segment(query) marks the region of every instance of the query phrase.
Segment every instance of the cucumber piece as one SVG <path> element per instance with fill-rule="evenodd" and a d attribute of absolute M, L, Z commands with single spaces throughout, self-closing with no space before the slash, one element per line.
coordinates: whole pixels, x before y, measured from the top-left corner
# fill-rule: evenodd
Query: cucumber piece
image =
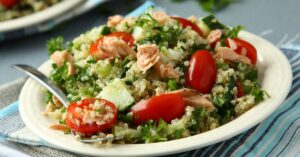
<path fill-rule="evenodd" d="M 135 40 L 138 40 L 142 38 L 143 30 L 143 29 L 144 28 L 140 27 L 137 26 L 133 28 L 132 35 Z"/>
<path fill-rule="evenodd" d="M 219 29 L 223 29 L 227 28 L 226 26 L 219 22 L 215 16 L 214 15 L 210 15 L 205 17 L 201 20 L 209 27 L 210 30 Z"/>
<path fill-rule="evenodd" d="M 209 27 L 206 25 L 202 19 L 201 18 L 197 24 L 198 26 L 202 31 L 205 37 L 206 36 L 211 32 L 209 31 L 211 31 Z"/>
<path fill-rule="evenodd" d="M 119 111 L 123 111 L 129 107 L 134 101 L 134 99 L 128 90 L 126 86 L 125 82 L 117 78 L 118 79 L 115 79 L 104 88 L 103 89 L 98 96 L 99 97 L 106 100 L 110 101 L 116 105 Z"/>

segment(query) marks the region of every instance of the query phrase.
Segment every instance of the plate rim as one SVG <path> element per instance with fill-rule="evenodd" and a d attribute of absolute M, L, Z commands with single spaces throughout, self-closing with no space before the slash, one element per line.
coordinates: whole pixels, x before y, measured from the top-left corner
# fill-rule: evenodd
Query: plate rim
<path fill-rule="evenodd" d="M 84 0 L 64 0 L 60 2 L 51 6 L 50 7 L 32 14 L 14 19 L 4 21 L 0 22 L 0 31 L 1 33 L 8 32 L 24 28 L 42 23 L 46 21 L 54 18 L 68 11 L 77 6 L 81 3 L 84 3 Z"/>
<path fill-rule="evenodd" d="M 167 149 L 159 150 L 159 151 L 152 149 L 152 151 L 144 152 L 139 151 L 137 152 L 132 152 L 128 151 L 127 154 L 119 154 L 105 151 L 103 152 L 100 151 L 96 152 L 88 152 L 71 148 L 65 145 L 57 144 L 57 141 L 49 140 L 50 139 L 44 140 L 52 144 L 57 146 L 60 148 L 68 151 L 86 155 L 91 155 L 120 156 L 128 156 L 163 155 L 177 153 L 190 150 L 199 148 L 223 141 L 239 134 L 251 128 L 261 122 L 273 113 L 282 103 L 285 99 L 290 90 L 292 83 L 292 70 L 288 60 L 282 51 L 268 41 L 254 34 L 245 31 L 241 31 L 240 35 L 245 37 L 247 36 L 255 39 L 267 47 L 272 49 L 276 51 L 276 55 L 281 59 L 282 63 L 282 67 L 286 68 L 286 74 L 284 77 L 286 81 L 281 83 L 284 88 L 281 92 L 281 94 L 274 106 L 268 110 L 268 113 L 261 115 L 255 120 L 250 121 L 245 127 L 233 130 L 228 133 L 227 132 L 223 133 L 226 134 L 217 138 L 213 138 L 211 134 L 223 129 L 224 131 L 228 130 L 229 124 L 232 124 L 239 119 L 246 117 L 252 109 L 243 114 L 243 115 L 232 121 L 215 129 L 196 135 L 176 140 L 147 144 L 127 144 L 123 146 L 129 148 L 136 147 L 133 145 L 144 145 L 155 148 L 162 146 L 162 148 L 167 148 L 163 145 L 169 145 L 174 146 Z M 35 129 L 35 128 L 28 118 L 24 112 L 25 105 L 24 104 L 25 99 L 24 94 L 28 85 L 33 82 L 31 79 L 28 79 L 22 89 L 20 96 L 20 103 L 19 107 L 21 116 L 24 122 L 29 129 L 38 136 L 43 139 L 42 133 Z M 191 143 L 194 145 L 183 145 L 196 139 L 201 139 L 202 136 L 212 137 L 213 140 L 205 143 L 195 144 L 195 142 Z M 51 64 L 48 60 L 38 69 L 42 69 L 47 64 Z M 175 145 L 181 143 L 182 148 Z M 271 98 L 266 101 L 271 101 L 272 95 Z M 109 150 L 109 148 L 105 148 L 105 150 Z M 258 105 L 253 108 L 257 108 Z M 241 124 L 242 127 L 245 124 Z"/>

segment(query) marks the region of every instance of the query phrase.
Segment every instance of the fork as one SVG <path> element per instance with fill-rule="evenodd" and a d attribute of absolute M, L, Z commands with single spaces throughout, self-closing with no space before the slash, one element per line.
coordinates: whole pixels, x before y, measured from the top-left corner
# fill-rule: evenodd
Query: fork
<path fill-rule="evenodd" d="M 20 64 L 16 64 L 11 66 L 16 69 L 26 73 L 29 76 L 35 80 L 40 84 L 49 90 L 53 95 L 57 97 L 59 101 L 63 104 L 65 108 L 68 108 L 69 103 L 67 98 L 66 96 L 59 87 L 58 87 L 47 77 L 42 73 L 36 69 L 28 65 Z M 111 141 L 115 139 L 118 140 L 123 138 L 121 137 L 111 137 L 91 138 L 87 138 L 83 139 L 77 138 L 74 131 L 72 129 L 71 133 L 72 137 L 78 141 L 85 143 L 91 143 L 103 141 Z"/>

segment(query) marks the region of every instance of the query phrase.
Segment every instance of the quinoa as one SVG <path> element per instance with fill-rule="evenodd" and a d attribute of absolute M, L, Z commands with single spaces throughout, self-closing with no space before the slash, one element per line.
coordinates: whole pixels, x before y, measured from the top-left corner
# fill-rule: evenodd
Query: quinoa
<path fill-rule="evenodd" d="M 110 129 L 98 132 L 90 137 L 94 138 L 109 137 L 113 139 L 96 144 L 99 145 L 104 143 L 108 145 L 115 143 L 144 143 L 159 142 L 182 138 L 205 132 L 214 129 L 235 119 L 242 114 L 246 112 L 266 98 L 266 93 L 261 89 L 258 82 L 258 74 L 256 66 L 237 59 L 230 60 L 219 55 L 219 48 L 224 46 L 226 38 L 233 38 L 232 34 L 237 34 L 236 29 L 231 29 L 219 23 L 223 34 L 215 46 L 207 40 L 207 36 L 212 30 L 208 30 L 202 35 L 191 27 L 185 27 L 177 20 L 162 12 L 154 13 L 150 10 L 139 17 L 124 18 L 118 15 L 109 18 L 109 22 L 105 25 L 94 28 L 71 41 L 65 51 L 72 55 L 70 64 L 76 69 L 74 74 L 69 74 L 67 64 L 60 66 L 56 65 L 54 61 L 50 78 L 65 91 L 70 102 L 77 102 L 77 107 L 73 110 L 83 117 L 81 121 L 69 115 L 66 109 L 62 112 L 62 105 L 54 102 L 52 97 L 47 101 L 46 114 L 65 123 L 67 116 L 78 126 L 82 124 L 97 125 L 103 125 L 114 118 L 113 109 L 104 105 L 106 104 L 98 99 L 110 101 L 115 105 L 118 111 L 116 120 Z M 150 119 L 140 124 L 134 124 L 135 114 L 131 107 L 143 101 L 172 92 L 182 97 L 185 104 L 181 116 L 175 118 L 167 123 L 164 119 Z M 209 93 L 204 93 L 188 84 L 188 69 L 194 64 L 190 57 L 198 50 L 207 50 L 216 64 L 216 77 Z M 201 28 L 204 23 L 202 19 L 191 18 L 196 27 Z M 82 107 L 84 100 L 92 98 L 97 99 L 87 107 Z M 114 38 L 114 45 L 103 44 L 104 38 Z M 133 42 L 117 38 L 121 33 L 123 38 L 133 38 Z M 147 54 L 143 56 L 143 50 L 150 48 Z M 78 132 L 77 136 L 82 137 L 87 135 Z M 122 140 L 112 140 L 120 136 Z M 58 53 L 63 50 L 60 49 L 53 53 Z M 140 63 L 146 66 L 144 70 Z M 244 58 L 248 56 L 237 56 Z M 229 50 L 235 53 L 234 49 Z M 165 111 L 167 115 L 169 111 Z"/>

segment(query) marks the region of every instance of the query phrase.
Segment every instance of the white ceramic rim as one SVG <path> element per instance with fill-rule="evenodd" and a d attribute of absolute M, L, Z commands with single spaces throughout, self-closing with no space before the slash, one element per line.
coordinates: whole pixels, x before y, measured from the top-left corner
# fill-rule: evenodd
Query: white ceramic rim
<path fill-rule="evenodd" d="M 56 17 L 78 5 L 83 2 L 85 1 L 83 0 L 65 0 L 63 1 L 58 3 L 44 10 L 22 17 L 14 19 L 1 22 L 0 23 L 0 32 L 7 32 L 20 29 L 23 28 L 34 25 L 39 24 L 43 22 Z"/>
<path fill-rule="evenodd" d="M 114 145 L 111 147 L 104 147 L 98 148 L 91 145 L 81 143 L 75 140 L 69 135 L 65 135 L 57 131 L 50 130 L 47 125 L 52 124 L 50 120 L 38 113 L 42 111 L 42 89 L 35 81 L 28 79 L 23 88 L 20 95 L 20 103 L 19 108 L 21 116 L 25 124 L 31 131 L 42 139 L 58 148 L 72 152 L 86 155 L 105 156 L 139 156 L 162 155 L 171 154 L 196 149 L 216 143 L 228 139 L 245 131 L 256 125 L 262 121 L 277 109 L 284 100 L 290 89 L 292 81 L 292 73 L 290 65 L 284 54 L 276 47 L 264 39 L 248 32 L 242 31 L 240 34 L 240 38 L 244 39 L 254 45 L 258 51 L 258 60 L 257 64 L 259 71 L 259 79 L 262 84 L 262 86 L 271 96 L 271 98 L 259 104 L 236 119 L 224 125 L 210 131 L 185 138 L 171 141 L 147 144 L 136 144 Z M 50 67 L 50 62 L 48 61 L 42 65 L 39 69 L 46 74 L 49 73 Z M 35 107 L 28 107 L 29 103 Z"/>

